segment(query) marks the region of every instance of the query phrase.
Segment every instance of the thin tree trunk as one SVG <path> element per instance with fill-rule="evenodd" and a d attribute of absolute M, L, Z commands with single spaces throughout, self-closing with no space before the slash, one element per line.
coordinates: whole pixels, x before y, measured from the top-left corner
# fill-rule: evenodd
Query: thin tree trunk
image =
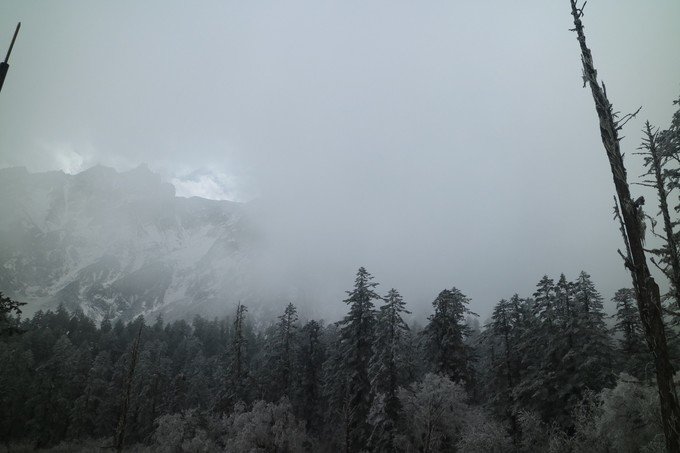
<path fill-rule="evenodd" d="M 130 396 L 135 369 L 138 357 L 139 346 L 143 324 L 140 319 L 140 325 L 136 339 L 131 354 L 131 358 L 126 383 L 126 388 L 120 415 L 119 416 L 115 439 L 115 447 L 118 452 L 121 452 L 123 446 L 127 421 L 127 416 L 129 408 Z"/>
<path fill-rule="evenodd" d="M 626 267 L 630 270 L 637 298 L 638 306 L 648 345 L 654 357 L 663 426 L 667 450 L 673 453 L 680 452 L 680 411 L 673 378 L 673 369 L 670 362 L 662 314 L 659 288 L 649 271 L 643 246 L 640 219 L 631 197 L 619 144 L 618 130 L 622 127 L 615 119 L 612 106 L 606 95 L 606 89 L 597 82 L 597 73 L 594 67 L 591 51 L 587 46 L 581 20 L 582 8 L 578 8 L 575 0 L 570 0 L 573 19 L 581 51 L 584 84 L 589 83 L 599 119 L 601 138 L 609 160 L 614 182 L 621 207 L 622 220 L 624 224 L 627 249 Z"/>

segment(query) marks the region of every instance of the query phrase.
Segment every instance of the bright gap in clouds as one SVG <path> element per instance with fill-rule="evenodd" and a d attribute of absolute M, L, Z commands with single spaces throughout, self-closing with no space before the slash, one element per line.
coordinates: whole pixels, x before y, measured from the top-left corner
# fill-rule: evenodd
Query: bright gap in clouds
<path fill-rule="evenodd" d="M 227 174 L 206 169 L 201 169 L 187 174 L 176 175 L 170 179 L 170 183 L 173 184 L 176 190 L 176 195 L 180 197 L 199 197 L 214 200 L 226 200 L 240 202 L 248 201 L 247 194 L 240 190 L 237 178 Z"/>

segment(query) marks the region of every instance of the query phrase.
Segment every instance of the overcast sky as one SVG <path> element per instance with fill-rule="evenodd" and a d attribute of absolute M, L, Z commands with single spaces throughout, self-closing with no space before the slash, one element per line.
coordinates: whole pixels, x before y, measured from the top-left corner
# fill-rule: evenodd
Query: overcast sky
<path fill-rule="evenodd" d="M 473 299 L 472 308 L 484 316 L 501 297 L 531 294 L 541 275 L 576 277 L 581 268 L 589 271 L 606 299 L 618 288 L 631 284 L 616 252 L 622 243 L 611 214 L 613 186 L 589 90 L 582 88 L 579 54 L 567 0 L 553 1 L 259 1 L 58 1 L 4 0 L 0 6 L 0 50 L 3 56 L 17 21 L 23 22 L 0 100 L 0 167 L 23 165 L 34 171 L 59 169 L 74 173 L 98 163 L 125 170 L 144 163 L 176 185 L 178 195 L 247 200 L 257 197 L 266 209 L 267 228 L 281 256 L 294 272 L 325 284 L 324 304 L 343 297 L 343 289 L 350 289 L 357 266 L 364 265 L 385 291 L 395 285 L 412 306 L 429 303 L 440 289 L 456 286 Z M 680 91 L 680 1 L 590 0 L 584 20 L 595 63 L 616 109 L 625 112 L 644 106 L 639 120 L 629 122 L 623 143 L 632 177 L 640 172 L 632 153 L 639 143 L 643 119 L 667 127 Z"/>

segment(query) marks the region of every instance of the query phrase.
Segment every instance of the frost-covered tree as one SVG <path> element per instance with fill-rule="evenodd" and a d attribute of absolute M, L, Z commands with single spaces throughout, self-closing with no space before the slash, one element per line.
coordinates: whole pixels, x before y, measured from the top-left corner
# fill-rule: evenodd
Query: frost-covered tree
<path fill-rule="evenodd" d="M 494 308 L 491 319 L 487 325 L 480 344 L 486 366 L 486 381 L 484 391 L 495 413 L 509 421 L 512 435 L 516 436 L 518 431 L 516 414 L 517 408 L 516 389 L 526 371 L 525 367 L 531 357 L 523 357 L 520 352 L 528 347 L 523 342 L 528 339 L 528 332 L 530 317 L 530 308 L 527 302 L 516 294 L 509 300 L 502 299 Z"/>
<path fill-rule="evenodd" d="M 597 453 L 620 452 L 626 453 L 649 452 L 665 452 L 664 438 L 659 409 L 658 394 L 653 386 L 642 384 L 633 377 L 622 373 L 614 388 L 606 388 L 598 393 L 589 391 L 584 393 L 581 401 L 571 409 L 570 416 L 572 423 L 567 430 L 553 423 L 543 421 L 535 412 L 520 412 L 519 419 L 523 435 L 518 450 L 522 453 L 532 453 L 536 451 L 542 451 L 558 453 L 567 452 L 593 452 Z"/>
<path fill-rule="evenodd" d="M 664 451 L 663 432 L 660 414 L 658 392 L 654 385 L 648 385 L 641 383 L 629 375 L 622 374 L 614 388 L 603 390 L 600 395 L 601 409 L 597 422 L 599 434 L 607 438 L 612 447 L 610 451 L 625 452 L 650 451 Z"/>
<path fill-rule="evenodd" d="M 471 363 L 473 359 L 473 350 L 464 340 L 471 335 L 471 330 L 466 321 L 466 315 L 475 315 L 467 307 L 469 299 L 455 287 L 450 290 L 446 289 L 440 292 L 433 302 L 434 314 L 428 318 L 429 322 L 422 332 L 424 348 L 424 352 L 430 363 L 431 370 L 437 373 L 442 374 L 454 381 L 460 381 L 470 384 L 471 372 Z"/>
<path fill-rule="evenodd" d="M 16 301 L 4 295 L 0 291 L 0 337 L 10 335 L 21 332 L 17 325 L 18 323 L 18 318 L 22 312 L 21 307 L 27 303 Z"/>
<path fill-rule="evenodd" d="M 182 357 L 185 361 L 181 372 L 186 382 L 186 390 L 179 398 L 174 394 L 170 367 L 172 360 L 167 357 L 167 348 L 163 340 L 155 339 L 145 343 L 140 353 L 132 391 L 131 419 L 129 425 L 129 433 L 126 437 L 133 441 L 142 441 L 147 438 L 153 433 L 155 420 L 161 414 L 173 410 L 183 410 L 189 407 L 205 407 L 205 401 L 198 401 L 193 398 L 196 393 L 206 394 L 209 390 L 207 384 L 196 378 L 208 370 L 201 365 L 202 355 L 200 349 L 192 357 Z M 199 343 L 197 339 L 192 338 L 191 344 Z"/>
<path fill-rule="evenodd" d="M 412 384 L 408 389 L 400 388 L 399 397 L 404 409 L 405 424 L 407 431 L 403 441 L 407 451 L 428 453 L 454 451 L 455 446 L 459 439 L 468 408 L 465 402 L 467 396 L 463 386 L 440 374 L 427 373 L 421 382 Z"/>
<path fill-rule="evenodd" d="M 539 282 L 530 304 L 531 316 L 527 329 L 523 332 L 518 349 L 522 364 L 522 373 L 514 391 L 513 397 L 520 409 L 538 411 L 543 417 L 550 418 L 555 416 L 555 411 L 562 410 L 558 402 L 560 387 L 559 379 L 562 373 L 562 358 L 565 351 L 565 344 L 568 338 L 563 337 L 564 330 L 561 329 L 564 320 L 559 317 L 566 310 L 558 304 L 558 290 L 553 280 L 547 276 L 543 276 Z M 560 295 L 564 303 L 566 297 L 570 297 L 563 283 Z"/>
<path fill-rule="evenodd" d="M 556 287 L 553 279 L 550 278 L 546 275 L 544 275 L 537 285 L 537 288 L 533 295 L 533 308 L 535 316 L 543 322 L 548 328 L 553 329 L 557 323 L 557 300 Z"/>
<path fill-rule="evenodd" d="M 458 451 L 468 453 L 503 453 L 513 451 L 513 446 L 511 438 L 508 434 L 508 429 L 500 422 L 496 420 L 479 407 L 469 407 L 465 415 L 464 424 L 460 434 L 460 439 L 456 446 Z"/>
<path fill-rule="evenodd" d="M 564 273 L 562 273 L 555 286 L 555 295 L 554 306 L 556 314 L 558 328 L 561 330 L 562 334 L 566 336 L 566 342 L 568 347 L 572 347 L 578 328 L 578 320 L 575 297 L 574 296 L 574 284 L 568 281 Z"/>
<path fill-rule="evenodd" d="M 307 424 L 308 431 L 318 432 L 322 425 L 324 410 L 324 402 L 322 393 L 323 387 L 323 364 L 326 357 L 326 350 L 325 345 L 322 341 L 322 328 L 319 322 L 312 320 L 305 324 L 301 330 L 297 364 L 300 377 L 300 382 L 296 399 L 299 405 L 299 409 Z"/>
<path fill-rule="evenodd" d="M 538 411 L 544 419 L 564 418 L 568 411 L 564 401 L 570 398 L 570 389 L 564 385 L 576 372 L 579 359 L 571 352 L 577 335 L 573 291 L 572 286 L 562 274 L 556 285 L 551 278 L 544 276 L 539 282 L 533 296 L 533 324 L 524 337 L 522 354 L 526 356 L 530 364 L 523 376 L 517 393 L 523 408 Z"/>
<path fill-rule="evenodd" d="M 325 330 L 325 336 L 329 345 L 327 357 L 323 364 L 322 384 L 323 397 L 326 403 L 325 425 L 341 426 L 342 430 L 336 428 L 328 435 L 333 438 L 332 443 L 339 449 L 346 446 L 350 424 L 349 416 L 350 410 L 346 407 L 349 403 L 349 373 L 345 366 L 344 355 L 338 324 L 330 324 Z"/>
<path fill-rule="evenodd" d="M 578 389 L 577 393 L 579 397 L 586 388 L 597 393 L 603 388 L 614 384 L 614 359 L 611 338 L 605 322 L 605 316 L 603 308 L 602 297 L 595 287 L 588 273 L 582 271 L 573 285 L 575 307 L 575 317 L 576 333 L 572 349 L 574 354 L 577 358 L 577 378 L 569 383 Z"/>
<path fill-rule="evenodd" d="M 268 381 L 263 384 L 269 388 L 269 399 L 276 399 L 286 396 L 292 399 L 294 391 L 294 385 L 297 380 L 295 362 L 295 358 L 298 345 L 298 321 L 297 308 L 290 302 L 274 326 L 268 345 L 268 349 L 265 353 L 267 357 L 263 377 Z"/>
<path fill-rule="evenodd" d="M 662 241 L 660 247 L 650 251 L 658 260 L 657 265 L 669 280 L 671 287 L 668 297 L 674 301 L 675 308 L 680 308 L 680 223 L 673 211 L 680 212 L 680 203 L 672 199 L 676 189 L 680 189 L 680 120 L 680 110 L 675 113 L 670 129 L 660 132 L 654 130 L 647 120 L 643 130 L 644 137 L 643 142 L 639 148 L 643 152 L 637 153 L 643 155 L 646 173 L 642 176 L 643 180 L 640 184 L 655 189 L 659 208 L 658 216 L 661 216 L 662 228 L 656 228 L 658 222 L 656 218 L 643 213 L 644 198 L 640 198 L 638 209 L 643 216 L 643 223 L 647 219 L 651 220 L 653 234 Z M 676 322 L 680 322 L 676 315 Z"/>
<path fill-rule="evenodd" d="M 637 304 L 634 291 L 629 288 L 622 288 L 617 291 L 612 299 L 616 306 L 614 331 L 618 332 L 621 335 L 618 341 L 619 345 L 620 356 L 619 360 L 624 371 L 634 376 L 639 379 L 649 380 L 653 371 L 653 362 L 645 341 L 643 329 L 638 311 Z"/>
<path fill-rule="evenodd" d="M 34 381 L 36 385 L 30 398 L 26 401 L 26 405 L 33 414 L 30 424 L 31 431 L 38 447 L 51 445 L 63 438 L 69 427 L 71 408 L 71 395 L 69 389 L 69 383 L 73 376 L 72 367 L 75 348 L 66 334 L 60 336 L 57 342 L 53 345 L 51 358 L 45 363 L 38 367 Z"/>
<path fill-rule="evenodd" d="M 408 372 L 407 351 L 409 344 L 409 328 L 402 316 L 409 313 L 401 296 L 396 289 L 391 289 L 386 296 L 377 316 L 376 333 L 369 370 L 373 395 L 380 395 L 378 402 L 372 410 L 371 424 L 373 428 L 370 439 L 371 447 L 377 451 L 398 451 L 395 442 L 395 432 L 399 423 L 401 407 L 397 392 L 399 387 L 407 385 Z"/>
<path fill-rule="evenodd" d="M 512 303 L 506 299 L 502 299 L 494 308 L 492 313 L 491 322 L 487 327 L 489 342 L 492 349 L 492 366 L 495 372 L 494 379 L 497 383 L 496 387 L 497 397 L 503 396 L 507 397 L 514 387 L 517 382 L 519 373 L 519 362 L 516 356 L 517 350 L 516 337 L 518 333 L 513 321 L 513 315 L 512 311 L 514 307 Z M 520 298 L 516 294 L 514 297 Z"/>
<path fill-rule="evenodd" d="M 347 385 L 347 439 L 346 450 L 351 451 L 359 451 L 367 445 L 370 432 L 368 417 L 372 401 L 371 384 L 369 374 L 369 364 L 372 354 L 372 346 L 375 332 L 376 316 L 373 300 L 381 299 L 374 289 L 378 284 L 371 281 L 373 278 L 362 266 L 357 273 L 353 290 L 347 292 L 348 298 L 343 301 L 349 305 L 349 312 L 338 324 L 340 328 L 340 350 L 343 367 L 347 375 L 346 381 Z"/>
<path fill-rule="evenodd" d="M 224 433 L 225 428 L 219 420 L 206 416 L 194 409 L 160 416 L 155 422 L 155 430 L 152 437 L 155 445 L 163 451 L 184 451 L 199 452 L 224 451 L 224 447 L 215 438 Z"/>
<path fill-rule="evenodd" d="M 246 317 L 247 307 L 239 302 L 233 323 L 233 331 L 231 340 L 225 398 L 221 405 L 223 409 L 229 409 L 230 405 L 237 401 L 247 401 L 249 398 L 249 390 L 248 381 L 250 374 L 249 364 Z"/>
<path fill-rule="evenodd" d="M 96 437 L 109 435 L 109 431 L 101 428 L 113 426 L 114 421 L 113 414 L 106 408 L 108 388 L 112 372 L 112 365 L 109 351 L 102 351 L 97 356 L 88 373 L 86 383 L 82 393 L 75 401 L 72 413 L 71 435 L 75 437 L 88 436 Z"/>
<path fill-rule="evenodd" d="M 538 284 L 533 305 L 534 320 L 530 328 L 525 330 L 519 349 L 524 363 L 521 380 L 514 391 L 521 408 L 536 411 L 546 420 L 553 420 L 567 427 L 570 423 L 570 411 L 581 399 L 585 389 L 597 391 L 613 383 L 613 353 L 608 331 L 605 324 L 601 298 L 587 273 L 582 272 L 576 282 L 569 282 L 562 273 L 556 285 L 545 275 Z"/>
<path fill-rule="evenodd" d="M 242 403 L 238 404 L 233 414 L 229 416 L 225 422 L 225 433 L 222 437 L 222 443 L 225 447 L 224 451 L 236 453 L 247 452 L 295 452 L 314 451 L 314 442 L 307 434 L 303 423 L 294 416 L 291 404 L 288 399 L 284 397 L 277 403 L 270 403 L 260 400 L 254 402 L 251 410 L 247 411 Z"/>

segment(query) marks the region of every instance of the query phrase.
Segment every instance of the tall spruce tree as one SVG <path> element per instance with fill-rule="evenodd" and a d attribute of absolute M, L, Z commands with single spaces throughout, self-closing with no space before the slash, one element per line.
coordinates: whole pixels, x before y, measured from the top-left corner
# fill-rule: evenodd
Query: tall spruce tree
<path fill-rule="evenodd" d="M 332 438 L 332 443 L 337 451 L 343 450 L 348 451 L 349 447 L 350 420 L 352 412 L 350 405 L 349 371 L 345 364 L 345 353 L 340 332 L 339 323 L 335 323 L 328 326 L 325 330 L 324 336 L 329 345 L 327 357 L 323 364 L 323 397 L 326 403 L 324 420 L 326 428 L 332 425 L 337 428 L 327 431 L 328 436 Z"/>
<path fill-rule="evenodd" d="M 533 308 L 535 316 L 544 321 L 551 329 L 555 327 L 557 318 L 556 307 L 556 289 L 554 280 L 545 275 L 544 275 L 537 285 L 537 289 L 533 295 L 534 301 Z"/>
<path fill-rule="evenodd" d="M 401 315 L 409 313 L 401 296 L 396 289 L 391 289 L 386 296 L 377 316 L 376 334 L 369 371 L 371 379 L 372 393 L 379 397 L 379 404 L 374 404 L 372 411 L 371 423 L 373 427 L 370 439 L 370 445 L 376 451 L 399 451 L 395 442 L 396 430 L 400 420 L 401 405 L 398 395 L 398 388 L 408 385 L 407 379 L 409 375 L 406 357 L 409 344 L 409 328 Z"/>
<path fill-rule="evenodd" d="M 611 301 L 616 303 L 615 324 L 613 330 L 620 334 L 619 343 L 619 362 L 622 370 L 639 379 L 649 382 L 653 374 L 653 360 L 645 343 L 644 333 L 636 302 L 634 289 L 629 288 L 618 289 Z"/>
<path fill-rule="evenodd" d="M 247 380 L 249 376 L 247 349 L 246 324 L 245 315 L 247 311 L 247 307 L 239 302 L 237 306 L 236 314 L 233 323 L 233 332 L 231 342 L 231 349 L 227 387 L 227 403 L 230 405 L 238 401 L 248 401 L 248 391 Z"/>
<path fill-rule="evenodd" d="M 27 303 L 16 301 L 4 295 L 0 291 L 0 336 L 8 336 L 16 333 L 20 333 L 22 330 L 17 327 L 18 319 L 22 312 L 21 307 Z"/>
<path fill-rule="evenodd" d="M 578 333 L 578 317 L 576 311 L 574 295 L 574 287 L 573 283 L 568 281 L 565 274 L 561 273 L 558 281 L 555 286 L 555 311 L 557 322 L 557 326 L 565 341 L 564 347 L 571 350 L 575 341 L 575 337 Z"/>
<path fill-rule="evenodd" d="M 267 369 L 263 370 L 268 383 L 266 383 L 270 394 L 268 399 L 277 400 L 284 395 L 292 399 L 296 372 L 294 360 L 297 347 L 298 321 L 297 308 L 290 302 L 286 307 L 283 314 L 279 316 L 270 340 L 266 358 Z"/>
<path fill-rule="evenodd" d="M 72 366 L 75 349 L 67 335 L 63 333 L 53 345 L 51 358 L 36 368 L 34 381 L 35 385 L 31 396 L 26 402 L 29 411 L 33 415 L 29 426 L 32 432 L 31 436 L 36 442 L 36 447 L 41 448 L 56 444 L 63 439 L 69 428 L 72 402 L 69 398 L 68 386 L 73 376 Z"/>
<path fill-rule="evenodd" d="M 348 390 L 347 399 L 347 437 L 345 447 L 346 451 L 361 451 L 367 444 L 370 433 L 368 417 L 372 402 L 371 384 L 369 374 L 369 364 L 372 353 L 372 349 L 376 320 L 376 315 L 373 301 L 381 298 L 374 290 L 378 283 L 370 281 L 374 278 L 362 266 L 357 273 L 353 290 L 347 292 L 349 297 L 343 301 L 349 305 L 349 312 L 339 324 L 340 328 L 340 343 L 342 358 L 342 362 L 347 373 L 347 386 Z"/>
<path fill-rule="evenodd" d="M 277 355 L 279 356 L 278 363 L 278 369 L 280 376 L 280 381 L 283 387 L 283 395 L 290 397 L 291 393 L 293 378 L 294 366 L 294 354 L 296 346 L 296 338 L 298 326 L 297 324 L 298 320 L 297 309 L 292 303 L 288 303 L 284 312 L 279 318 L 277 326 L 278 334 Z"/>
<path fill-rule="evenodd" d="M 531 315 L 528 327 L 523 333 L 519 349 L 522 360 L 523 371 L 520 381 L 515 389 L 515 397 L 518 405 L 525 409 L 538 411 L 546 419 L 554 417 L 559 405 L 558 401 L 559 387 L 558 377 L 561 372 L 561 361 L 564 350 L 559 314 L 563 309 L 558 307 L 557 289 L 554 280 L 545 275 L 539 282 L 530 305 Z"/>
<path fill-rule="evenodd" d="M 606 326 L 602 297 L 595 287 L 588 272 L 582 271 L 573 284 L 577 333 L 574 344 L 574 348 L 578 358 L 577 372 L 581 386 L 581 393 L 586 389 L 598 392 L 603 388 L 614 384 L 614 371 L 613 352 L 610 334 Z"/>
<path fill-rule="evenodd" d="M 316 433 L 320 430 L 323 419 L 323 397 L 322 393 L 323 377 L 323 365 L 326 355 L 325 346 L 322 341 L 322 330 L 319 322 L 312 320 L 305 324 L 301 330 L 301 338 L 297 364 L 300 371 L 300 378 L 299 393 L 296 399 L 299 405 L 299 410 L 309 430 Z"/>
<path fill-rule="evenodd" d="M 473 358 L 473 352 L 471 347 L 465 343 L 465 339 L 471 334 L 471 330 L 466 321 L 466 315 L 476 315 L 467 308 L 470 299 L 455 287 L 450 290 L 446 289 L 440 292 L 433 302 L 435 313 L 428 318 L 429 322 L 422 332 L 424 343 L 425 354 L 429 360 L 432 371 L 443 375 L 455 382 L 461 381 L 470 385 L 471 369 L 471 362 Z"/>
<path fill-rule="evenodd" d="M 510 418 L 514 404 L 513 397 L 513 391 L 519 380 L 520 359 L 517 355 L 519 343 L 518 336 L 521 332 L 517 323 L 518 314 L 514 313 L 520 306 L 520 299 L 517 294 L 509 301 L 503 298 L 494 308 L 491 319 L 484 334 L 483 344 L 487 347 L 491 369 L 491 388 L 486 390 L 498 414 Z"/>
<path fill-rule="evenodd" d="M 552 418 L 558 418 L 560 423 L 569 422 L 569 409 L 580 399 L 581 377 L 578 372 L 579 368 L 582 364 L 580 345 L 577 345 L 579 334 L 579 318 L 577 313 L 573 283 L 567 280 L 565 275 L 561 274 L 555 286 L 555 293 L 556 335 L 551 342 L 553 347 L 549 349 L 549 358 L 544 362 L 547 366 L 542 377 L 554 391 L 552 404 L 545 406 L 546 412 Z"/>

